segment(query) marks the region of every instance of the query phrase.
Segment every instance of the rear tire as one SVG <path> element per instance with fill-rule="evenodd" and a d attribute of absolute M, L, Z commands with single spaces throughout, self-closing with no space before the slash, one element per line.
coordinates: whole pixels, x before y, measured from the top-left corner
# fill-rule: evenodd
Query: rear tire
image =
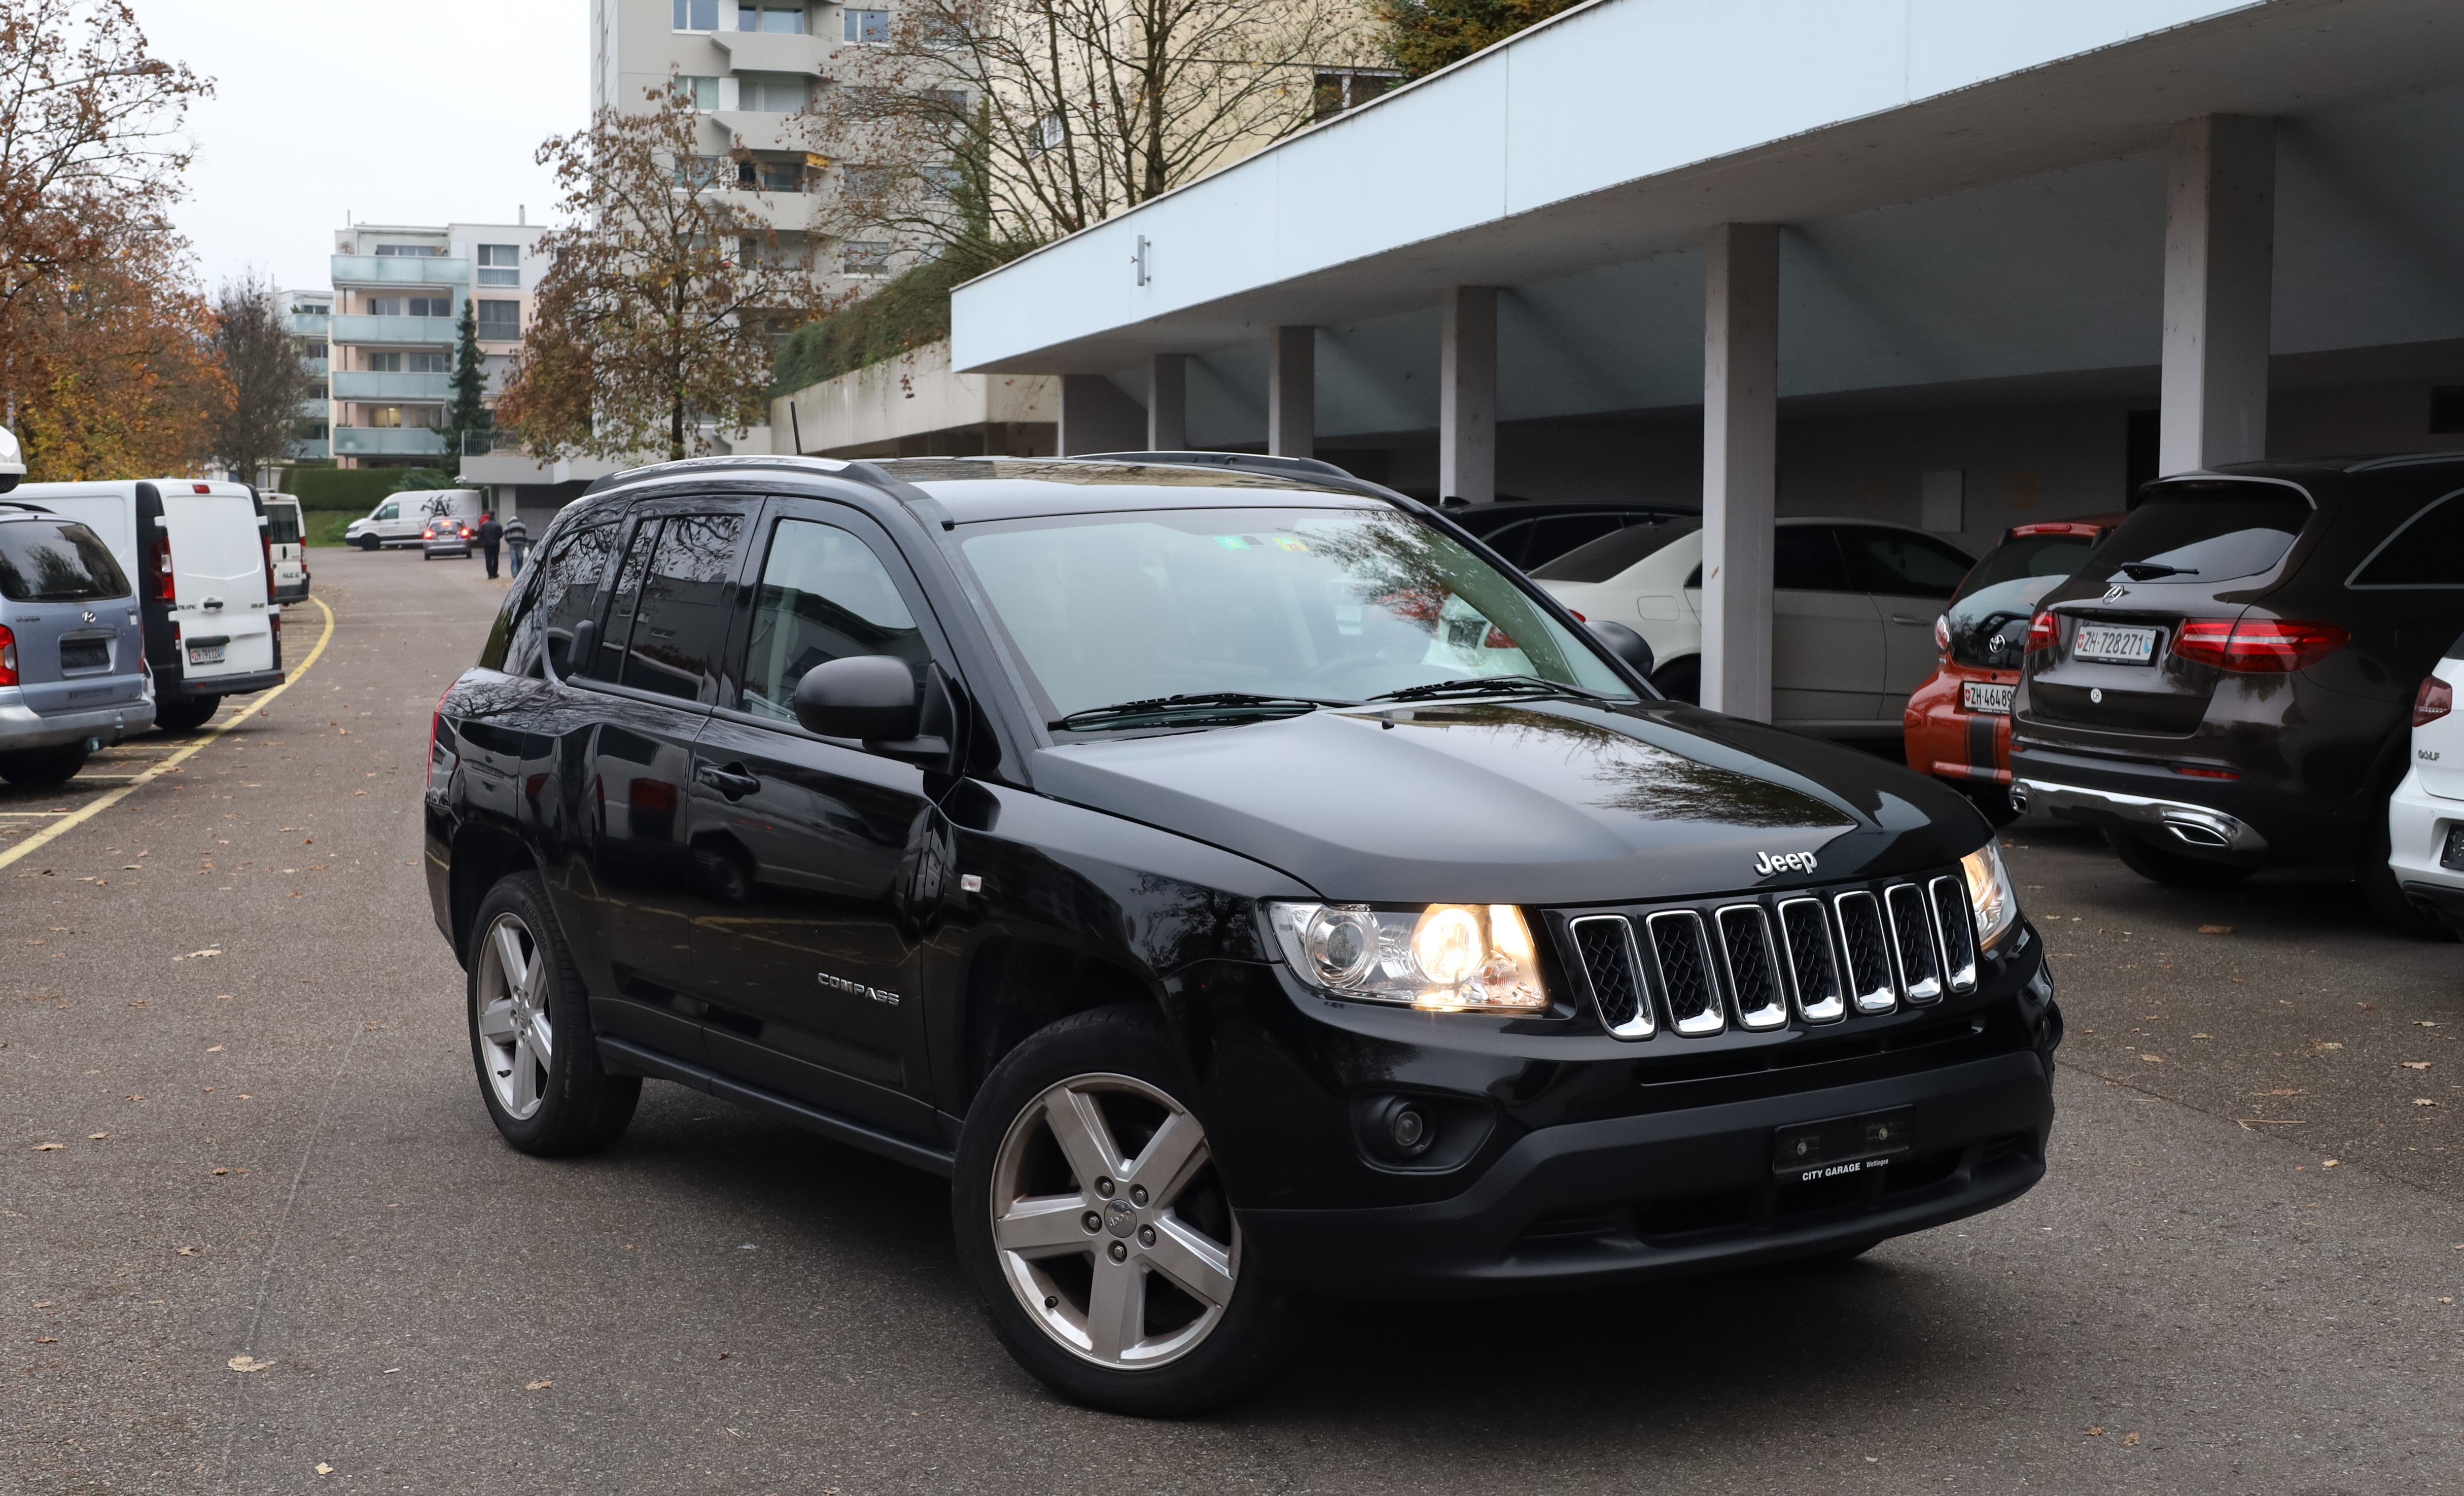
<path fill-rule="evenodd" d="M 502 879 L 487 893 L 474 916 L 467 966 L 466 1007 L 475 1069 L 484 1104 L 501 1135 L 515 1150 L 551 1157 L 594 1151 L 616 1139 L 628 1126 L 640 1097 L 640 1077 L 608 1075 L 600 1062 L 583 985 L 537 874 L 521 873 Z"/>
<path fill-rule="evenodd" d="M 1254 1388 L 1276 1370 L 1291 1318 L 1287 1300 L 1247 1257 L 1202 1125 L 1184 1101 L 1198 1090 L 1181 1055 L 1152 1009 L 1117 1006 L 1065 1018 L 1029 1038 L 993 1068 L 969 1110 L 952 1183 L 959 1261 L 1002 1342 L 1020 1365 L 1066 1399 L 1133 1417 L 1174 1417 L 1216 1406 Z"/>
<path fill-rule="evenodd" d="M 66 745 L 0 755 L 0 778 L 12 784 L 32 788 L 46 787 L 65 782 L 76 776 L 88 760 L 89 751 L 85 743 L 80 741 Z"/>
<path fill-rule="evenodd" d="M 2215 863 L 2169 851 L 2140 839 L 2108 830 L 2105 840 L 2123 865 L 2146 879 L 2166 886 L 2188 889 L 2211 889 L 2235 886 L 2245 881 L 2257 870 L 2253 867 Z"/>
<path fill-rule="evenodd" d="M 174 697 L 157 703 L 156 729 L 168 733 L 187 733 L 201 727 L 211 718 L 221 702 L 221 697 L 212 695 Z"/>

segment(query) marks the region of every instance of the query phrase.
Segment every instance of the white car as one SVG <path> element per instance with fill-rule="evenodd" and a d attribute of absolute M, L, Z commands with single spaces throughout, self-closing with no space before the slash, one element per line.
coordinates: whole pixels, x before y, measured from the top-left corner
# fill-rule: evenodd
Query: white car
<path fill-rule="evenodd" d="M 1775 722 L 1830 737 L 1890 737 L 1901 732 L 1905 700 L 1938 665 L 1934 624 L 1974 560 L 1960 548 L 1919 529 L 1867 520 L 1798 517 L 1778 519 L 1775 539 L 1772 709 Z M 1703 539 L 1699 517 L 1679 515 L 1658 524 L 1634 524 L 1558 557 L 1529 573 L 1548 590 L 1589 620 L 1620 622 L 1643 634 L 1658 661 L 1652 680 L 1667 696 L 1699 699 Z"/>
<path fill-rule="evenodd" d="M 379 503 L 368 515 L 348 524 L 344 532 L 345 542 L 369 550 L 424 544 L 424 533 L 431 522 L 451 521 L 475 527 L 484 506 L 484 495 L 477 489 L 404 490 Z"/>
<path fill-rule="evenodd" d="M 274 492 L 262 492 L 258 496 L 266 518 L 269 552 L 274 567 L 275 602 L 281 603 L 304 601 L 310 592 L 310 574 L 305 562 L 302 506 L 297 496 Z"/>
<path fill-rule="evenodd" d="M 2464 686 L 2464 637 L 2459 637 L 2419 689 L 2413 713 L 2409 771 L 2389 800 L 2389 868 L 2399 890 L 2412 902 L 2435 910 L 2453 930 L 2464 931 L 2464 715 L 2455 711 L 2457 691 Z"/>

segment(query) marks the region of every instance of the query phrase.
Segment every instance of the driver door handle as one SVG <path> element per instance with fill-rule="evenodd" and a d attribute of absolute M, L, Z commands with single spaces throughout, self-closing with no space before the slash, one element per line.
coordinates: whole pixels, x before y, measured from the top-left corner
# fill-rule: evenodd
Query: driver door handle
<path fill-rule="evenodd" d="M 762 786 L 759 777 L 745 771 L 742 763 L 731 763 L 723 767 L 704 765 L 697 769 L 696 778 L 699 782 L 716 791 L 731 802 L 757 791 Z"/>

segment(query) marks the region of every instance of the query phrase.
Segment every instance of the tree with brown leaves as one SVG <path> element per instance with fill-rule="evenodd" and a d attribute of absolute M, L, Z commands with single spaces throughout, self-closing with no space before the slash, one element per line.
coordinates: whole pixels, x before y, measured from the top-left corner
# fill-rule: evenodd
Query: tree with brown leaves
<path fill-rule="evenodd" d="M 221 396 L 211 415 L 210 437 L 213 455 L 237 479 L 253 483 L 259 471 L 284 457 L 302 405 L 318 385 L 287 329 L 284 304 L 272 283 L 250 276 L 225 283 L 214 298 L 212 344 L 223 375 Z"/>
<path fill-rule="evenodd" d="M 571 227 L 551 231 L 540 244 L 553 262 L 542 278 L 520 359 L 497 404 L 497 424 L 517 429 L 525 451 L 543 461 L 583 453 L 616 461 L 657 451 L 676 459 L 709 448 L 708 429 L 738 430 L 766 422 L 774 328 L 806 321 L 827 308 L 808 260 L 783 252 L 777 234 L 738 200 L 737 161 L 700 154 L 700 116 L 683 93 L 667 87 L 649 92 L 650 113 L 600 112 L 586 130 L 546 141 L 537 159 L 555 169 Z"/>

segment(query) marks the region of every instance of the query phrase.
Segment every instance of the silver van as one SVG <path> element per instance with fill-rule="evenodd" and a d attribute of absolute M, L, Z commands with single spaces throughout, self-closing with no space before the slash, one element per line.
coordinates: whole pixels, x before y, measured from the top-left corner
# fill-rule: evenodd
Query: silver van
<path fill-rule="evenodd" d="M 27 787 L 56 784 L 76 776 L 95 748 L 149 729 L 157 717 L 144 654 L 141 608 L 128 574 L 96 530 L 31 502 L 0 498 L 0 779 Z"/>

